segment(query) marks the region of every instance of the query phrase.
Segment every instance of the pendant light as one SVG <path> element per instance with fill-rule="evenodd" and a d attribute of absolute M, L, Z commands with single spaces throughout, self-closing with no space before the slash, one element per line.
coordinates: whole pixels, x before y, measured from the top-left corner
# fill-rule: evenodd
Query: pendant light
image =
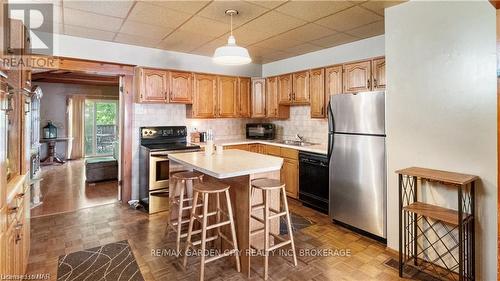
<path fill-rule="evenodd" d="M 249 54 L 247 49 L 240 46 L 236 45 L 236 40 L 232 33 L 233 30 L 232 25 L 232 16 L 238 14 L 238 10 L 230 9 L 224 12 L 231 17 L 231 32 L 228 41 L 227 45 L 217 48 L 214 53 L 213 57 L 213 61 L 218 64 L 225 65 L 241 65 L 250 63 L 252 61 Z"/>

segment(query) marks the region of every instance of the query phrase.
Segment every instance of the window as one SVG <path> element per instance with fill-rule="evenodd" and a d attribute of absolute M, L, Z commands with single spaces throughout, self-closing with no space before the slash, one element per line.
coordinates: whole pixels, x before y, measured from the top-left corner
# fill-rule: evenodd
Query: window
<path fill-rule="evenodd" d="M 115 151 L 117 146 L 118 134 L 118 100 L 107 100 L 85 99 L 85 117 L 84 121 L 85 141 L 85 157 L 116 155 Z"/>

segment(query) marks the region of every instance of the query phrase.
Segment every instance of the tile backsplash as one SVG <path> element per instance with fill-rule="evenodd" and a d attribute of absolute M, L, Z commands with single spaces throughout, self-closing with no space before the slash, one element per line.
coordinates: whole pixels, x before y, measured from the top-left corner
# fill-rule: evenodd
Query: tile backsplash
<path fill-rule="evenodd" d="M 278 138 L 291 139 L 295 139 L 297 134 L 303 136 L 308 141 L 322 143 L 327 143 L 328 125 L 327 119 L 312 119 L 310 116 L 310 106 L 292 106 L 290 109 L 290 119 L 273 121 L 272 123 L 276 124 Z"/>

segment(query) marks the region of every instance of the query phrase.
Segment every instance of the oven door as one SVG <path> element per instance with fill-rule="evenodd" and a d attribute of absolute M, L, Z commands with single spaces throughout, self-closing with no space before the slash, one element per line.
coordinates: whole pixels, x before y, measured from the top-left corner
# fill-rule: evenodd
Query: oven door
<path fill-rule="evenodd" d="M 149 190 L 154 190 L 164 188 L 168 188 L 169 176 L 169 160 L 167 155 L 154 155 L 154 154 L 150 156 L 150 167 L 149 172 L 150 170 L 149 181 Z"/>

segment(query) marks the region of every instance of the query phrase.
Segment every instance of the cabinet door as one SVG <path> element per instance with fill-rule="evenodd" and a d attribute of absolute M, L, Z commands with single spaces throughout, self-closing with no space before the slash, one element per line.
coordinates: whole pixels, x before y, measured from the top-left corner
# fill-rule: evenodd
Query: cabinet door
<path fill-rule="evenodd" d="M 238 96 L 238 116 L 241 117 L 250 117 L 251 115 L 251 83 L 250 78 L 243 78 L 239 77 L 238 80 L 239 95 Z"/>
<path fill-rule="evenodd" d="M 7 109 L 8 105 L 7 96 L 7 84 L 0 80 L 0 208 L 4 207 L 6 202 L 7 186 L 7 155 L 8 131 L 8 124 Z M 0 219 L 0 224 L 2 221 Z"/>
<path fill-rule="evenodd" d="M 266 79 L 266 99 L 265 97 L 266 105 L 266 116 L 269 117 L 278 117 L 278 100 L 279 102 L 278 93 L 278 78 L 276 77 L 270 77 Z"/>
<path fill-rule="evenodd" d="M 249 145 L 247 144 L 242 144 L 238 145 L 234 145 L 224 146 L 224 150 L 235 149 L 243 150 L 248 151 L 249 149 Z"/>
<path fill-rule="evenodd" d="M 253 79 L 252 82 L 252 95 L 251 102 L 252 106 L 251 115 L 252 118 L 261 118 L 266 117 L 266 98 L 265 79 L 261 78 L 262 79 Z"/>
<path fill-rule="evenodd" d="M 283 164 L 283 166 L 281 170 L 281 179 L 285 184 L 285 188 L 287 195 L 293 198 L 298 198 L 298 160 L 291 159 L 285 158 Z"/>
<path fill-rule="evenodd" d="M 141 89 L 140 98 L 141 102 L 168 102 L 167 86 L 168 76 L 166 71 L 150 69 L 142 69 L 141 74 Z"/>
<path fill-rule="evenodd" d="M 372 62 L 372 72 L 373 90 L 384 90 L 386 87 L 385 63 L 385 58 L 380 58 L 378 59 L 374 59 Z"/>
<path fill-rule="evenodd" d="M 249 144 L 248 147 L 248 151 L 256 153 L 259 153 L 259 145 L 261 144 Z"/>
<path fill-rule="evenodd" d="M 325 78 L 326 82 L 325 86 L 326 92 L 327 97 L 332 95 L 339 94 L 343 93 L 343 84 L 342 73 L 343 69 L 341 64 L 336 66 L 332 66 L 325 69 Z"/>
<path fill-rule="evenodd" d="M 193 109 L 193 117 L 198 118 L 211 118 L 215 117 L 216 106 L 217 92 L 217 77 L 213 75 L 194 74 L 194 84 Z"/>
<path fill-rule="evenodd" d="M 170 87 L 169 100 L 171 103 L 192 104 L 192 73 L 186 72 L 170 72 Z"/>
<path fill-rule="evenodd" d="M 310 102 L 310 98 L 309 77 L 309 71 L 301 71 L 303 72 L 298 72 L 293 74 L 292 99 L 292 103 L 299 104 L 306 104 Z"/>
<path fill-rule="evenodd" d="M 237 98 L 238 92 L 237 77 L 218 76 L 218 97 L 217 102 L 218 106 L 217 117 L 237 117 Z"/>
<path fill-rule="evenodd" d="M 293 90 L 292 75 L 290 74 L 286 74 L 288 75 L 284 75 L 278 76 L 278 91 L 279 103 L 282 104 L 288 104 L 292 103 L 292 88 Z"/>
<path fill-rule="evenodd" d="M 324 73 L 324 69 L 315 69 L 310 71 L 310 89 L 311 103 L 310 110 L 311 118 L 322 118 L 326 117 L 325 103 L 325 92 Z"/>
<path fill-rule="evenodd" d="M 345 64 L 343 67 L 344 71 L 343 75 L 344 83 L 344 92 L 350 93 L 354 92 L 371 91 L 371 61 L 365 61 L 349 64 Z"/>

